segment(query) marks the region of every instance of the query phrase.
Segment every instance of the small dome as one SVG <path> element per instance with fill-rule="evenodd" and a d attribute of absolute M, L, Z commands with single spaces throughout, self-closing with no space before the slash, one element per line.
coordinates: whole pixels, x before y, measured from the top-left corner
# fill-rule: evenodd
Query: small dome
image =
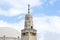
<path fill-rule="evenodd" d="M 7 37 L 18 37 L 19 36 L 20 38 L 20 32 L 12 28 L 4 27 L 0 27 L 0 37 L 3 37 L 5 35 Z"/>

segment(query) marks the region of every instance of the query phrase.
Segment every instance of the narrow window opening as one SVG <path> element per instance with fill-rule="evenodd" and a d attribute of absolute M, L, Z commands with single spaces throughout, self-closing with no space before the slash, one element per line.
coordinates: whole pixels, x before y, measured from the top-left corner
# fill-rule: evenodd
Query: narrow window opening
<path fill-rule="evenodd" d="M 31 29 L 33 29 L 33 26 L 31 26 Z"/>

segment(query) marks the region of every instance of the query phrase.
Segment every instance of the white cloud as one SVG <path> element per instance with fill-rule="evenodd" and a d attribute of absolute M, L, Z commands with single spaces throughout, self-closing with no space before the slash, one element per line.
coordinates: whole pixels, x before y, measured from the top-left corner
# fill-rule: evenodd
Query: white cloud
<path fill-rule="evenodd" d="M 0 20 L 0 27 L 8 27 L 13 28 L 19 31 L 22 29 L 23 29 L 23 28 L 24 24 L 23 26 L 24 22 L 23 20 L 18 23 L 10 23 Z"/>
<path fill-rule="evenodd" d="M 0 16 L 1 14 L 6 16 L 15 16 L 15 15 L 21 14 L 21 13 L 27 13 L 27 6 L 29 4 L 31 5 L 31 7 L 38 6 L 38 5 L 42 5 L 43 4 L 42 1 L 39 0 L 0 0 L 0 5 L 6 5 L 5 3 L 9 4 L 9 6 L 11 6 L 11 8 L 10 9 L 8 9 L 8 11 L 0 9 L 0 11 L 2 11 L 2 12 L 0 12 Z M 4 12 L 4 13 L 3 12 Z M 5 12 L 6 12 L 6 13 Z M 2 13 L 3 13 L 3 14 Z"/>
<path fill-rule="evenodd" d="M 0 15 L 6 15 L 7 13 L 4 9 L 3 11 L 0 7 Z"/>
<path fill-rule="evenodd" d="M 17 9 L 11 8 L 10 10 L 9 8 L 7 15 L 11 16 L 15 15 L 15 16 L 23 12 Z"/>
<path fill-rule="evenodd" d="M 60 31 L 60 17 L 56 16 L 44 16 L 42 17 L 35 17 L 34 20 L 34 25 L 35 27 L 38 31 L 39 34 L 41 31 L 47 31 L 60 33 L 59 29 Z"/>

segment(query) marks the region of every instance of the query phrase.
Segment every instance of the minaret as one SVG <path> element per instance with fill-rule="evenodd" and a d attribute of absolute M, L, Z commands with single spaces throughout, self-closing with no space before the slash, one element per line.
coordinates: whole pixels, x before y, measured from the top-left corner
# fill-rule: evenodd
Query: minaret
<path fill-rule="evenodd" d="M 25 19 L 25 23 L 24 28 L 25 29 L 21 30 L 21 40 L 37 40 L 36 30 L 33 28 L 33 18 L 31 14 L 30 13 L 30 5 L 28 5 L 28 14 L 26 14 Z"/>
<path fill-rule="evenodd" d="M 30 13 L 30 5 L 28 3 L 28 14 L 26 14 L 25 19 L 25 29 L 29 29 L 33 28 L 33 18 L 31 14 Z"/>

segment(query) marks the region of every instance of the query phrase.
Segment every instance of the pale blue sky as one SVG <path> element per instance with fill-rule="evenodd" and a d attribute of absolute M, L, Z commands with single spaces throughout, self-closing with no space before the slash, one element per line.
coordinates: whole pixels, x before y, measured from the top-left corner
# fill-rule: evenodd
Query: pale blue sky
<path fill-rule="evenodd" d="M 36 16 L 40 14 L 44 14 L 50 16 L 60 16 L 60 12 L 57 11 L 60 11 L 60 0 L 54 1 L 56 0 L 42 0 L 42 1 L 44 4 L 37 6 L 31 7 L 32 11 L 33 9 L 32 13 L 33 17 L 35 15 Z M 8 17 L 4 15 L 0 15 L 0 20 L 3 20 L 11 23 L 12 21 L 12 23 L 17 22 L 20 20 L 16 18 L 20 16 L 24 16 L 21 18 L 24 18 L 25 14 L 19 14 L 17 15 L 10 17 L 12 16 L 8 16 Z M 5 4 L 0 4 L 0 8 L 5 11 L 7 11 L 11 8 L 13 8 L 13 6 L 12 6 L 8 3 L 3 3 Z M 50 1 L 51 1 L 55 2 L 51 4 Z M 15 19 L 16 19 L 16 20 L 15 21 Z"/>
<path fill-rule="evenodd" d="M 31 8 L 30 7 L 31 11 L 32 16 L 33 14 L 34 28 L 37 29 L 38 35 L 38 40 L 60 40 L 60 0 L 0 0 L 0 27 L 9 27 L 14 28 L 19 31 L 22 29 L 23 29 L 24 25 L 24 19 L 27 12 L 28 4 L 30 4 Z M 38 26 L 38 27 L 37 28 L 37 26 Z"/>

